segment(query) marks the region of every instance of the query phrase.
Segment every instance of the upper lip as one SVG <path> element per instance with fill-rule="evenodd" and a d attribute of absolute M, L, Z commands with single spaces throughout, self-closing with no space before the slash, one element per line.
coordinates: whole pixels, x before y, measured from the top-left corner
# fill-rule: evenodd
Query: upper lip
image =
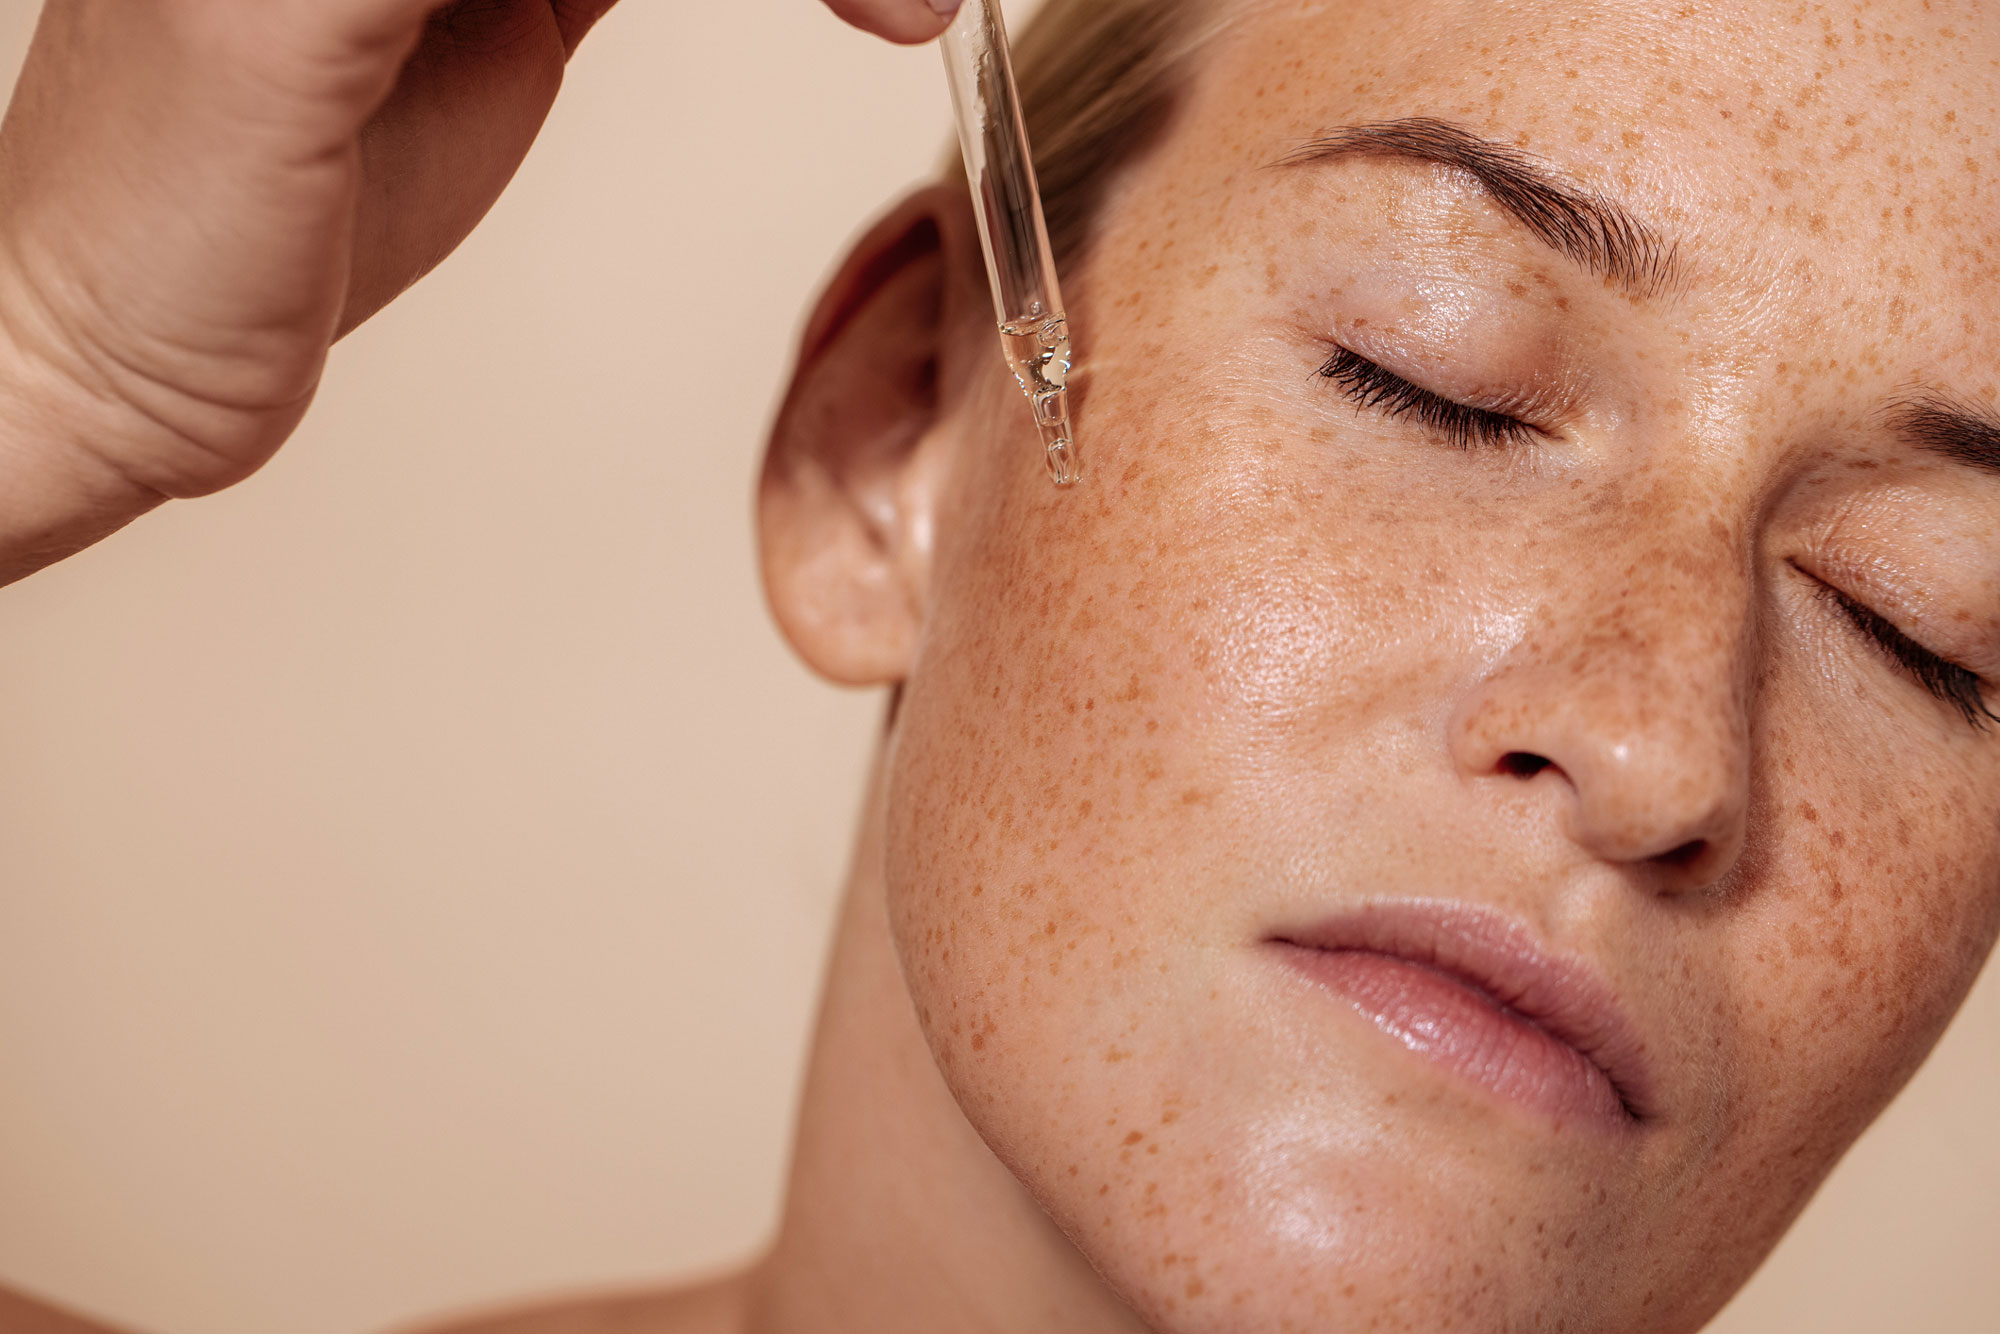
<path fill-rule="evenodd" d="M 1303 928 L 1275 932 L 1268 938 L 1277 943 L 1328 951 L 1363 951 L 1401 959 L 1432 969 L 1481 993 L 1506 1010 L 1576 1050 L 1604 1074 L 1632 1119 L 1644 1121 L 1656 1113 L 1655 1088 L 1649 1065 L 1647 1043 L 1607 982 L 1585 960 L 1544 949 L 1524 925 L 1494 910 L 1457 903 L 1419 900 L 1372 903 Z"/>

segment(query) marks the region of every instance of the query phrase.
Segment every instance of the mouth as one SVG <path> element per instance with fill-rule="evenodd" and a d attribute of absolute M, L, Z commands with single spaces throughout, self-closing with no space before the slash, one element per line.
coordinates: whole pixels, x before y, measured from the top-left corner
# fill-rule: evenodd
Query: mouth
<path fill-rule="evenodd" d="M 1277 932 L 1266 939 L 1288 966 L 1343 999 L 1404 1047 L 1500 1097 L 1566 1125 L 1579 1121 L 1627 1132 L 1656 1115 L 1645 1043 L 1608 986 L 1587 963 L 1545 952 L 1520 924 L 1489 910 L 1432 900 L 1375 904 L 1301 929 Z"/>

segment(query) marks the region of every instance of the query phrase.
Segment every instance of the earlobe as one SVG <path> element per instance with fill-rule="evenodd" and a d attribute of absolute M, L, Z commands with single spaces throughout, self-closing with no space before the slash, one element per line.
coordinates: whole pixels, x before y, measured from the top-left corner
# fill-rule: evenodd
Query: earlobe
<path fill-rule="evenodd" d="M 822 296 L 802 341 L 799 363 L 769 441 L 758 497 L 760 551 L 767 598 L 787 639 L 817 673 L 843 685 L 887 684 L 903 680 L 921 625 L 929 552 L 939 422 L 939 369 L 952 319 L 954 253 L 972 222 L 959 192 L 934 187 L 911 197 L 873 228 L 852 251 Z"/>

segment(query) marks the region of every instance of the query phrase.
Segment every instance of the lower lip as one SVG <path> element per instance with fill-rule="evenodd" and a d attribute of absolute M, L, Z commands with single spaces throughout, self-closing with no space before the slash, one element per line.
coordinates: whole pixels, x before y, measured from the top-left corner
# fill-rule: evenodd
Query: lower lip
<path fill-rule="evenodd" d="M 1506 1099 L 1563 1123 L 1586 1121 L 1624 1130 L 1632 1123 L 1626 1106 L 1604 1071 L 1571 1046 L 1490 997 L 1434 969 L 1398 957 L 1357 950 L 1327 950 L 1283 944 L 1293 966 L 1346 1000 L 1380 1029 L 1409 1049 Z"/>

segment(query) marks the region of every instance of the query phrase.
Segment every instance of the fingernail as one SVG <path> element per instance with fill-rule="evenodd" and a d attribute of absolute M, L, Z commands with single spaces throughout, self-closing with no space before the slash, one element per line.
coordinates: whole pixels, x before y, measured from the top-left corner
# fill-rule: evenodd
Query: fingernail
<path fill-rule="evenodd" d="M 948 19 L 954 17 L 961 7 L 964 0 L 927 0 L 930 6 L 936 14 L 943 18 Z"/>

